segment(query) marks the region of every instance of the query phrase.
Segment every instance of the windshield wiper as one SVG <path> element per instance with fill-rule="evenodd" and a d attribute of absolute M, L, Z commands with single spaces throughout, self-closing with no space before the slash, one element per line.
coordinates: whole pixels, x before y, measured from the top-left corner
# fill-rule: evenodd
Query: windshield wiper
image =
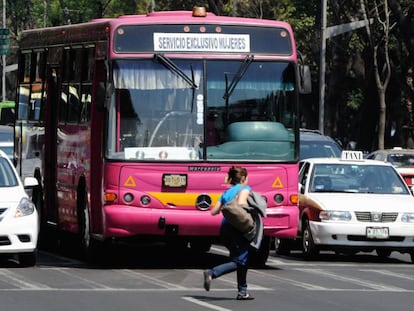
<path fill-rule="evenodd" d="M 230 97 L 240 80 L 241 80 L 252 61 L 253 61 L 254 57 L 253 55 L 247 55 L 240 67 L 238 71 L 234 76 L 229 86 L 228 83 L 227 73 L 225 74 L 226 84 L 226 88 L 225 93 L 222 97 L 226 100 Z"/>
<path fill-rule="evenodd" d="M 186 82 L 187 82 L 189 86 L 193 89 L 199 88 L 198 87 L 194 81 L 194 75 L 192 65 L 191 68 L 192 76 L 191 78 L 187 76 L 185 72 L 180 69 L 175 63 L 168 58 L 166 57 L 162 54 L 156 53 L 158 54 L 154 54 L 154 58 L 162 64 L 180 77 Z"/>

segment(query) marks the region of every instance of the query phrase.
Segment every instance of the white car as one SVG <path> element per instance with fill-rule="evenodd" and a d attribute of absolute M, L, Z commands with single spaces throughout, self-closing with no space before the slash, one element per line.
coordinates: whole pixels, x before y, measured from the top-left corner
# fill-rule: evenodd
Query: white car
<path fill-rule="evenodd" d="M 25 189 L 34 187 L 38 185 L 37 179 L 33 177 L 26 177 L 23 185 L 13 165 L 8 157 L 4 152 L 0 150 L 0 256 L 13 256 L 17 255 L 17 257 L 21 266 L 33 266 L 36 262 L 36 254 L 39 229 L 39 217 L 35 206 L 28 196 Z"/>
<path fill-rule="evenodd" d="M 364 160 L 361 153 L 355 152 L 343 152 L 346 156 L 342 158 L 315 158 L 302 161 L 299 176 L 299 200 L 300 216 L 298 237 L 302 240 L 301 246 L 304 257 L 308 259 L 316 258 L 320 250 L 329 249 L 337 252 L 352 253 L 375 250 L 380 257 L 388 257 L 394 251 L 409 253 L 414 263 L 414 198 L 408 187 L 402 178 L 391 164 L 373 160 Z"/>

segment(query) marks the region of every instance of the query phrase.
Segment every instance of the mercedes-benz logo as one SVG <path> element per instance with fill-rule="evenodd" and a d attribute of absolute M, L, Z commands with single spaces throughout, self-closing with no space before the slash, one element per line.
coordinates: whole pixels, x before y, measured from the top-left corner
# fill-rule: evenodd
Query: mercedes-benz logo
<path fill-rule="evenodd" d="M 196 205 L 198 209 L 204 211 L 208 209 L 211 205 L 212 201 L 209 195 L 203 194 L 198 196 L 196 201 Z"/>

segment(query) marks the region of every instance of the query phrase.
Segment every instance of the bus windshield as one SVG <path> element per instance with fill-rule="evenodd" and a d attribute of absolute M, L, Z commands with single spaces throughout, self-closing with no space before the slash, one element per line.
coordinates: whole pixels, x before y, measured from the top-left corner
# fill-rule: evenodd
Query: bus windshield
<path fill-rule="evenodd" d="M 297 155 L 295 137 L 297 108 L 295 98 L 295 77 L 293 64 L 286 62 L 256 61 L 251 56 L 238 60 L 222 60 L 168 59 L 163 56 L 142 60 L 118 60 L 114 62 L 113 71 L 114 89 L 108 111 L 107 158 L 121 160 L 179 160 L 185 161 L 209 160 L 294 161 Z"/>

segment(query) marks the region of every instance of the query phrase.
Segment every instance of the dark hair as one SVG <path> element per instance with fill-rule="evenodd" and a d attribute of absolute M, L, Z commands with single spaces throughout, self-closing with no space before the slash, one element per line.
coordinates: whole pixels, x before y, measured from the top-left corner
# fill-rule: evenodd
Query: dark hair
<path fill-rule="evenodd" d="M 228 174 L 228 179 L 231 179 L 229 183 L 233 185 L 238 184 L 241 182 L 241 178 L 243 177 L 247 177 L 247 172 L 246 168 L 233 166 L 229 169 Z"/>

